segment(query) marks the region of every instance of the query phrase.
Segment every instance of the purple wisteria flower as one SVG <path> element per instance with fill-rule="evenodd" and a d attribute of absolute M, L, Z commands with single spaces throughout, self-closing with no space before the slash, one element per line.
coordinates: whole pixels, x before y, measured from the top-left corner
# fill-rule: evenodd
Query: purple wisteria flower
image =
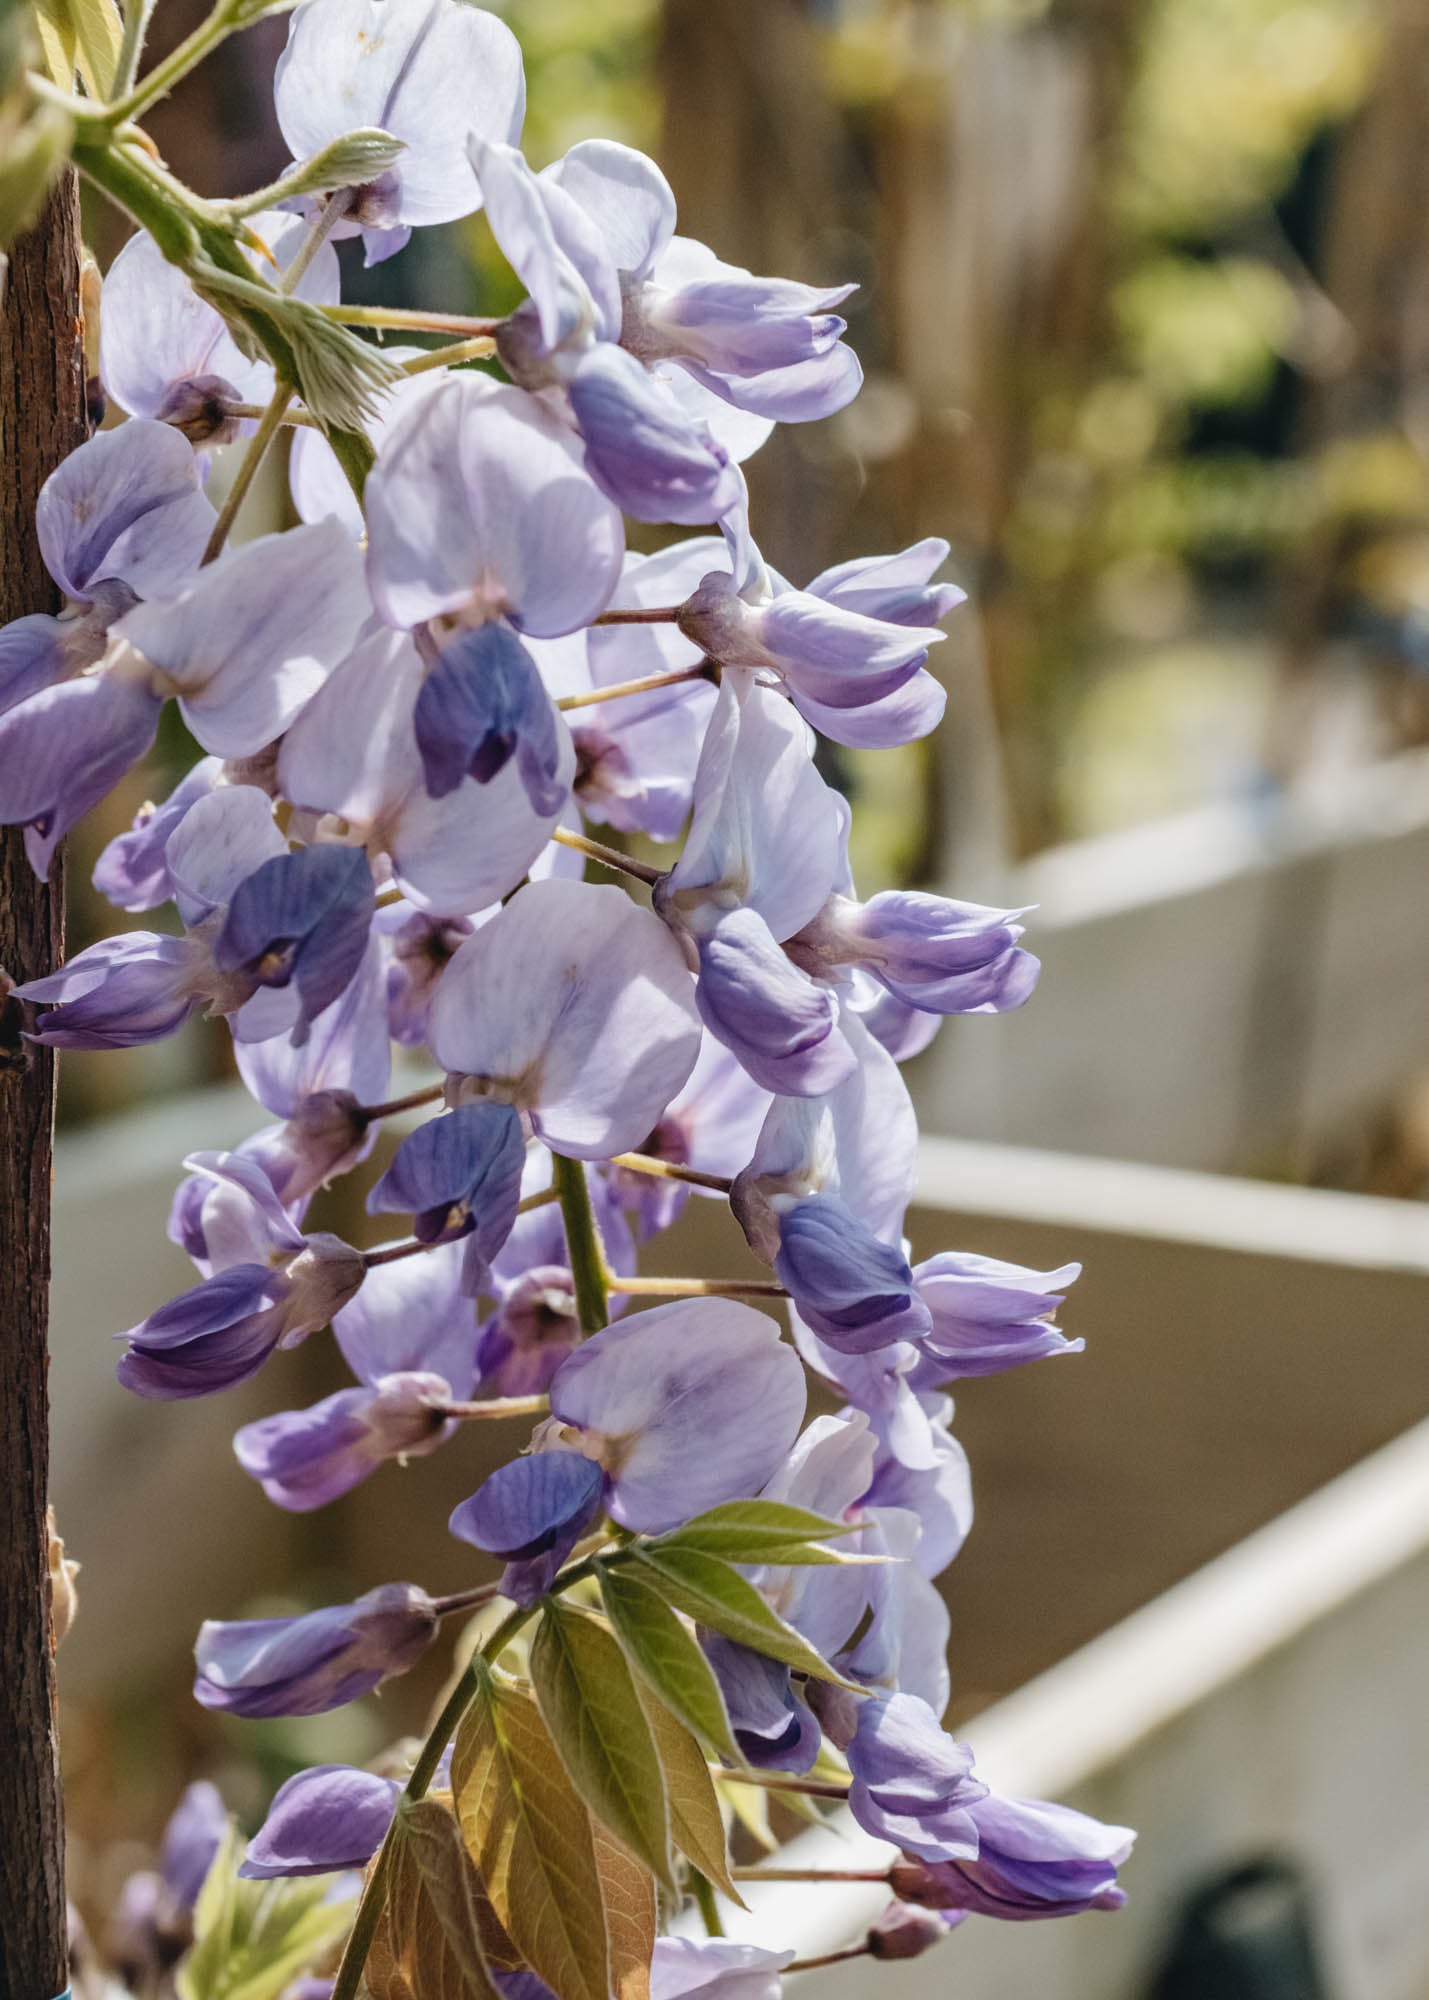
<path fill-rule="evenodd" d="M 294 13 L 275 79 L 275 102 L 280 129 L 296 160 L 305 160 L 358 127 L 381 129 L 405 143 L 396 163 L 376 181 L 357 189 L 337 234 L 361 230 L 370 264 L 404 247 L 412 227 L 449 222 L 477 210 L 482 198 L 466 152 L 473 131 L 501 141 L 518 139 L 524 118 L 525 86 L 520 48 L 509 28 L 492 13 L 454 0 L 306 0 Z"/>
<path fill-rule="evenodd" d="M 799 969 L 780 947 L 822 907 L 841 865 L 841 805 L 811 763 L 807 731 L 793 711 L 768 690 L 730 678 L 724 684 L 705 739 L 695 783 L 695 814 L 680 860 L 656 888 L 655 905 L 698 967 L 697 999 L 705 1027 L 732 1050 L 754 1081 L 774 1093 L 822 1096 L 853 1070 L 854 1058 L 839 1025 L 836 998 Z"/>
<path fill-rule="evenodd" d="M 462 1285 L 473 1297 L 487 1276 L 491 1260 L 504 1244 L 515 1221 L 521 1195 L 526 1146 L 519 1116 L 509 1105 L 473 1101 L 427 1123 L 403 1140 L 390 1166 L 368 1195 L 368 1213 L 398 1212 L 413 1215 L 416 1239 L 429 1244 L 462 1239 L 466 1245 Z"/>
<path fill-rule="evenodd" d="M 1122 1908 L 1127 1897 L 1117 1883 L 1117 1871 L 1130 1855 L 1136 1836 L 1131 1829 L 1102 1823 L 1067 1806 L 1043 1801 L 1007 1799 L 991 1793 L 970 1808 L 979 1841 L 972 1856 L 921 1859 L 896 1866 L 891 1880 L 898 1896 L 939 1911 L 974 1913 L 1014 1921 L 1028 1921 Z"/>
<path fill-rule="evenodd" d="M 445 1414 L 453 1400 L 451 1385 L 438 1375 L 406 1372 L 380 1378 L 373 1386 L 340 1391 L 308 1409 L 275 1414 L 242 1427 L 234 1437 L 234 1451 L 244 1471 L 261 1483 L 268 1498 L 289 1511 L 306 1512 L 325 1506 L 365 1480 L 387 1459 L 426 1456 L 449 1439 L 459 1426 Z"/>
<path fill-rule="evenodd" d="M 644 1156 L 717 1177 L 733 1178 L 750 1160 L 772 1101 L 770 1093 L 755 1084 L 732 1051 L 706 1032 L 691 1076 L 637 1149 Z M 606 1176 L 615 1197 L 630 1214 L 642 1239 L 672 1226 L 691 1194 L 708 1192 L 685 1183 L 613 1167 Z"/>
<path fill-rule="evenodd" d="M 167 842 L 191 807 L 207 795 L 222 781 L 225 769 L 224 759 L 205 755 L 179 782 L 160 804 L 146 803 L 136 815 L 130 830 L 111 839 L 102 851 L 92 877 L 95 888 L 117 907 L 132 913 L 157 907 L 173 898 L 175 888 L 166 863 Z"/>
<path fill-rule="evenodd" d="M 473 1391 L 477 1370 L 478 1327 L 474 1301 L 463 1291 L 464 1244 L 455 1241 L 437 1246 L 423 1254 L 370 1270 L 359 1292 L 334 1316 L 333 1329 L 340 1351 L 358 1381 L 373 1389 L 390 1376 L 433 1375 L 450 1384 L 454 1400 L 465 1400 Z"/>
<path fill-rule="evenodd" d="M 1006 912 L 916 892 L 884 892 L 864 904 L 841 894 L 832 895 L 813 921 L 785 944 L 789 956 L 813 977 L 830 978 L 849 967 L 860 966 L 895 998 L 912 1007 L 939 1014 L 1004 1012 L 1022 1005 L 1035 987 L 1040 963 L 1016 944 L 1024 929 L 1014 920 L 1022 912 Z"/>
<path fill-rule="evenodd" d="M 793 1951 L 772 1952 L 761 1947 L 721 1938 L 699 1939 L 669 1936 L 656 1939 L 650 1973 L 651 2000 L 778 2000 L 783 1987 L 779 1975 L 793 1961 Z"/>
<path fill-rule="evenodd" d="M 376 894 L 364 855 L 341 846 L 290 850 L 274 821 L 270 801 L 254 787 L 233 786 L 206 795 L 186 813 L 165 847 L 166 865 L 186 934 L 180 938 L 136 931 L 86 949 L 56 973 L 17 989 L 22 998 L 44 1008 L 34 1038 L 54 1047 L 127 1047 L 162 1038 L 204 1003 L 211 1013 L 229 1015 L 238 1041 L 262 1041 L 289 1033 L 301 1045 L 317 1019 L 343 996 L 364 963 Z"/>
<path fill-rule="evenodd" d="M 921 1336 L 932 1325 L 929 1310 L 918 1297 L 902 1243 L 902 1224 L 916 1177 L 916 1120 L 898 1067 L 849 1008 L 843 1009 L 840 1030 L 853 1061 L 852 1072 L 820 1098 L 775 1097 L 751 1161 L 736 1179 L 731 1202 L 752 1249 L 778 1271 L 806 1325 L 830 1348 L 858 1355 Z"/>
<path fill-rule="evenodd" d="M 409 637 L 396 632 L 377 632 L 358 645 L 285 734 L 277 762 L 281 794 L 312 820 L 316 830 L 363 848 L 379 880 L 389 876 L 413 907 L 438 918 L 461 918 L 496 903 L 520 882 L 549 842 L 560 809 L 534 806 L 514 759 L 480 782 L 470 776 L 437 799 L 429 792 L 414 719 L 426 680 L 423 661 Z M 574 752 L 560 718 L 555 716 L 559 788 L 568 788 L 575 771 Z"/>
<path fill-rule="evenodd" d="M 192 1943 L 193 1910 L 214 1861 L 228 1833 L 230 1818 L 216 1787 L 201 1780 L 187 1787 L 163 1831 L 158 1868 L 139 1870 L 127 1877 L 105 1934 L 106 1951 L 118 1972 L 136 1987 L 147 1981 L 157 1983 Z"/>
<path fill-rule="evenodd" d="M 140 230 L 128 240 L 109 268 L 103 284 L 99 368 L 104 393 L 133 417 L 159 420 L 179 430 L 195 446 L 219 446 L 253 429 L 253 421 L 237 418 L 233 406 L 266 404 L 275 390 L 272 364 L 242 352 L 218 310 L 199 297 L 182 271 L 169 262 L 147 231 Z M 273 208 L 250 218 L 245 226 L 265 248 L 247 252 L 256 272 L 266 266 L 285 272 L 309 238 L 309 225 L 297 215 Z M 296 296 L 321 304 L 337 303 L 340 289 L 338 259 L 330 244 L 320 247 L 295 285 Z"/>
<path fill-rule="evenodd" d="M 753 1495 L 786 1452 L 804 1410 L 803 1374 L 772 1320 L 734 1301 L 691 1299 L 633 1315 L 591 1337 L 563 1364 L 550 1385 L 551 1416 L 536 1431 L 533 1455 L 502 1467 L 452 1516 L 452 1532 L 516 1563 L 542 1563 L 503 1585 L 522 1601 L 548 1587 L 549 1577 L 603 1506 L 615 1522 L 639 1532 L 660 1534 L 721 1501 Z"/>
<path fill-rule="evenodd" d="M 331 1607 L 296 1617 L 226 1623 L 206 1621 L 194 1646 L 198 1670 L 194 1697 L 207 1708 L 249 1717 L 312 1715 L 343 1706 L 415 1664 L 436 1636 L 440 1613 L 425 1592 L 409 1584 L 388 1584 L 348 1605 Z"/>
<path fill-rule="evenodd" d="M 342 1765 L 323 1765 L 304 1770 L 286 1781 L 275 1794 L 263 1826 L 250 1843 L 238 1872 L 244 1878 L 261 1880 L 332 1873 L 365 1867 L 380 1847 L 395 1812 L 401 1786 L 392 1779 Z"/>
<path fill-rule="evenodd" d="M 1054 1355 L 1083 1351 L 1085 1342 L 1065 1338 L 1052 1322 L 1068 1287 L 1080 1274 L 1080 1265 L 1072 1264 L 1044 1273 L 967 1253 L 947 1251 L 926 1260 L 914 1269 L 914 1285 L 931 1318 L 931 1328 L 918 1342 L 923 1361 L 920 1377 L 939 1383 L 990 1374 Z"/>
<path fill-rule="evenodd" d="M 203 1211 L 201 1255 L 210 1273 L 201 1284 L 167 1303 L 123 1336 L 129 1344 L 117 1370 L 121 1385 L 150 1400 L 177 1400 L 210 1394 L 233 1386 L 255 1373 L 279 1346 L 290 1346 L 327 1324 L 361 1287 L 365 1272 L 361 1254 L 327 1233 L 304 1236 L 289 1219 L 265 1174 L 255 1163 L 233 1154 L 196 1154 L 184 1164 L 226 1187 L 227 1198 L 216 1212 Z"/>
<path fill-rule="evenodd" d="M 580 1158 L 602 1159 L 635 1147 L 658 1120 L 692 1072 L 701 1041 L 691 979 L 680 950 L 664 926 L 617 889 L 555 879 L 532 882 L 460 947 L 444 974 L 432 1008 L 431 1051 L 449 1073 L 448 1095 L 454 1103 L 488 1100 L 513 1105 L 552 1149 Z"/>
<path fill-rule="evenodd" d="M 945 1734 L 927 1704 L 908 1694 L 872 1697 L 859 1707 L 857 1725 L 847 1753 L 853 1781 L 848 1801 L 854 1817 L 868 1833 L 893 1842 L 920 1859 L 933 1862 L 975 1859 L 979 1850 L 978 1826 L 971 1809 L 988 1795 L 988 1788 L 974 1777 L 972 1752 Z"/>

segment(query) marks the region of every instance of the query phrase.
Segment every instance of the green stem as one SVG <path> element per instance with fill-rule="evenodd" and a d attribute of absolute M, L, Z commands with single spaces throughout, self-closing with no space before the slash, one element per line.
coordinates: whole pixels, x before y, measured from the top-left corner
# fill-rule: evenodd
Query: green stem
<path fill-rule="evenodd" d="M 708 1878 L 698 1869 L 691 1867 L 689 1875 L 689 1887 L 699 1911 L 707 1936 L 721 1939 L 725 1933 L 714 1888 Z"/>
<path fill-rule="evenodd" d="M 124 9 L 123 33 L 115 71 L 109 91 L 111 99 L 121 99 L 133 91 L 146 33 L 156 0 L 129 0 Z"/>
<path fill-rule="evenodd" d="M 233 0 L 218 0 L 218 4 L 192 32 L 137 85 L 106 107 L 106 121 L 112 127 L 136 118 L 166 94 L 223 41 L 236 25 Z"/>
<path fill-rule="evenodd" d="M 327 197 L 317 218 L 298 252 L 282 275 L 280 289 L 284 294 L 293 295 L 318 252 L 328 240 L 337 225 L 352 206 L 353 190 L 341 188 Z"/>
<path fill-rule="evenodd" d="M 427 372 L 456 365 L 474 359 L 485 359 L 495 352 L 494 342 L 488 336 L 475 336 L 468 339 L 453 342 L 402 362 L 400 366 L 404 375 L 417 376 Z"/>
<path fill-rule="evenodd" d="M 707 666 L 702 660 L 698 665 L 634 679 L 581 694 L 562 697 L 555 704 L 562 712 L 593 706 L 624 697 L 646 693 L 682 683 L 709 678 Z M 606 619 L 597 619 L 596 624 L 606 623 Z M 407 372 L 414 372 L 409 364 Z"/>
<path fill-rule="evenodd" d="M 470 1703 L 476 1697 L 489 1667 L 529 1620 L 537 1606 L 514 1609 L 481 1648 L 457 1680 L 419 1754 L 402 1796 L 409 1801 L 420 1800 L 428 1791 L 448 1742 L 452 1739 Z M 398 1820 L 395 1815 L 367 1881 L 333 1986 L 331 2000 L 354 2000 L 376 1928 L 384 1907 Z"/>
<path fill-rule="evenodd" d="M 869 1945 L 862 1943 L 825 1954 L 805 1959 L 793 1961 L 783 1969 L 789 1974 L 812 1971 L 870 1955 Z"/>
<path fill-rule="evenodd" d="M 580 1323 L 585 1334 L 595 1333 L 608 1325 L 608 1294 L 605 1259 L 590 1200 L 583 1163 L 553 1153 L 554 1180 L 561 1206 Z"/>
<path fill-rule="evenodd" d="M 780 1282 L 759 1280 L 705 1280 L 689 1278 L 627 1278 L 615 1276 L 608 1280 L 608 1290 L 633 1297 L 695 1298 L 706 1297 L 739 1299 L 746 1297 L 787 1298 L 790 1294 Z"/>
<path fill-rule="evenodd" d="M 271 442 L 277 435 L 295 391 L 291 384 L 280 381 L 259 425 L 249 442 L 204 551 L 202 562 L 207 565 L 220 554 Z"/>

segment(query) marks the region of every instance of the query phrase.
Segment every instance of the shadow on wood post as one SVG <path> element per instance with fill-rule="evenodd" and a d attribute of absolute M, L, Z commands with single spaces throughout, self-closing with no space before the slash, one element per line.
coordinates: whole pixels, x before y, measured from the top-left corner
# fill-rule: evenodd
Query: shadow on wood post
<path fill-rule="evenodd" d="M 21 1041 L 17 1005 L 0 1012 L 0 1684 L 0 1995 L 5 2000 L 54 2000 L 68 1984 L 63 1824 L 56 1725 L 46 1518 L 48 1459 L 47 1345 L 54 1057 Z M 0 622 L 58 607 L 58 594 L 42 563 L 35 533 L 35 503 L 44 478 L 86 435 L 83 350 L 80 323 L 78 194 L 72 172 L 54 187 L 34 228 L 12 248 L 0 326 Z M 0 967 L 13 983 L 47 973 L 63 957 L 63 858 L 45 885 L 30 870 L 19 829 L 0 828 Z"/>

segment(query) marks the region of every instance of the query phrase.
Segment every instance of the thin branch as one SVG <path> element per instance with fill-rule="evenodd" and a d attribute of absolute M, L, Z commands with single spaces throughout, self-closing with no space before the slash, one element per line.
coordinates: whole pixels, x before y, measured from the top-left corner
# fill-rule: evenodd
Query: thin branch
<path fill-rule="evenodd" d="M 224 405 L 224 415 L 239 419 L 248 420 L 261 420 L 266 414 L 266 406 L 240 403 Z M 289 408 L 280 420 L 283 425 L 321 429 L 317 420 L 303 408 Z"/>
<path fill-rule="evenodd" d="M 553 1153 L 554 1184 L 559 1197 L 580 1324 L 584 1333 L 593 1334 L 608 1325 L 608 1288 L 604 1250 L 594 1217 L 583 1162 Z"/>
<path fill-rule="evenodd" d="M 376 1105 L 359 1107 L 358 1115 L 370 1123 L 438 1102 L 443 1098 L 446 1086 L 444 1082 L 424 1087 L 407 1094 Z"/>
<path fill-rule="evenodd" d="M 442 1242 L 411 1239 L 362 1253 L 364 1267 L 369 1270 L 401 1261 L 443 1247 Z"/>
<path fill-rule="evenodd" d="M 555 705 L 559 710 L 567 711 L 582 709 L 625 697 L 642 694 L 683 683 L 710 678 L 707 664 L 702 662 L 694 666 L 630 680 L 581 694 L 558 698 Z"/>
<path fill-rule="evenodd" d="M 674 1180 L 728 1196 L 734 1183 L 728 1178 L 700 1171 L 639 1153 L 626 1153 L 612 1157 L 609 1165 L 647 1176 Z"/>
<path fill-rule="evenodd" d="M 318 252 L 328 240 L 335 228 L 352 207 L 355 190 L 343 188 L 329 194 L 307 236 L 294 258 L 283 272 L 279 289 L 286 295 L 293 295 Z"/>
<path fill-rule="evenodd" d="M 745 1280 L 710 1280 L 675 1278 L 628 1278 L 612 1275 L 607 1280 L 609 1291 L 636 1297 L 695 1298 L 699 1297 L 730 1298 L 757 1297 L 786 1298 L 790 1295 L 784 1286 L 775 1281 Z"/>
<path fill-rule="evenodd" d="M 482 1421 L 513 1417 L 543 1416 L 549 1409 L 549 1398 L 543 1394 L 478 1402 L 459 1403 L 443 1406 L 442 1415 L 462 1421 Z"/>
<path fill-rule="evenodd" d="M 440 1618 L 481 1607 L 490 1602 L 500 1594 L 500 1584 L 494 1582 L 479 1586 L 467 1591 L 432 1600 L 435 1614 Z"/>
<path fill-rule="evenodd" d="M 414 376 L 474 359 L 487 358 L 495 352 L 495 342 L 487 336 L 476 336 L 465 340 L 455 341 L 419 356 L 413 357 L 399 364 L 404 375 Z"/>
<path fill-rule="evenodd" d="M 612 608 L 598 615 L 592 622 L 597 626 L 668 624 L 677 622 L 684 607 L 676 606 L 641 608 Z"/>
<path fill-rule="evenodd" d="M 444 333 L 463 337 L 494 336 L 503 322 L 496 319 L 438 313 L 405 308 L 348 304 L 330 304 L 319 308 L 329 317 L 343 324 L 382 329 Z"/>
<path fill-rule="evenodd" d="M 789 1963 L 783 1970 L 789 1974 L 810 1971 L 871 1955 L 868 1943 L 862 1943 L 825 1954 L 805 1959 L 797 1959 Z"/>
<path fill-rule="evenodd" d="M 635 860 L 613 848 L 558 826 L 551 836 L 556 842 L 598 861 L 606 867 L 651 885 L 663 879 L 665 871 Z"/>
<path fill-rule="evenodd" d="M 250 439 L 202 556 L 202 564 L 212 563 L 221 552 L 270 444 L 279 431 L 288 407 L 295 393 L 291 385 L 280 382 L 254 434 Z"/>

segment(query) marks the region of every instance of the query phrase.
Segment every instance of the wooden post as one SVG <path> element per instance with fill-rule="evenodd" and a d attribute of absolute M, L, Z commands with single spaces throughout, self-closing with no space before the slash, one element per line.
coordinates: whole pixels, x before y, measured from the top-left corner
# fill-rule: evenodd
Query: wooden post
<path fill-rule="evenodd" d="M 0 1687 L 0 2000 L 54 2000 L 68 1985 L 64 1853 L 50 1612 L 46 1510 L 48 1458 L 47 1348 L 54 1067 L 52 1056 L 21 1041 L 18 1004 L 0 1012 Z M 78 195 L 73 174 L 66 173 L 52 191 L 34 228 L 12 249 L 0 328 L 0 621 L 58 607 L 58 594 L 41 561 L 34 528 L 35 499 L 46 476 L 86 436 L 83 351 L 80 326 Z M 63 947 L 63 866 L 58 857 L 48 885 L 35 880 L 18 829 L 0 828 L 0 965 L 11 983 L 46 973 L 61 961 Z"/>

